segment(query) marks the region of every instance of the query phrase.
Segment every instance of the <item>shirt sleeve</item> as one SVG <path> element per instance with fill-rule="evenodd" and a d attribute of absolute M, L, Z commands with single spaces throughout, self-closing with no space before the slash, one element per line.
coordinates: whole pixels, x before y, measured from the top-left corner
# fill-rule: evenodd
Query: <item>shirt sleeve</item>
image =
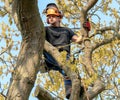
<path fill-rule="evenodd" d="M 71 40 L 74 35 L 77 35 L 69 28 L 68 28 L 70 39 Z"/>

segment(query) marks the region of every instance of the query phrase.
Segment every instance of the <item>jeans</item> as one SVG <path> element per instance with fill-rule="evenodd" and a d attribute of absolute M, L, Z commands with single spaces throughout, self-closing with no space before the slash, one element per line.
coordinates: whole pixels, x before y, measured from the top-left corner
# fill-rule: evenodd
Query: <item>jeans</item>
<path fill-rule="evenodd" d="M 43 52 L 45 58 L 46 66 L 47 64 L 46 68 L 48 71 L 51 70 L 55 70 L 60 72 L 64 77 L 64 83 L 66 91 L 68 91 L 68 89 L 70 89 L 72 85 L 72 84 L 71 80 L 67 78 L 66 80 L 67 75 L 65 74 L 64 70 L 62 70 L 59 66 L 59 65 L 55 59 L 48 53 L 45 51 L 44 50 L 44 54 Z M 66 60 L 69 60 L 69 56 L 70 57 L 68 53 L 66 56 Z"/>

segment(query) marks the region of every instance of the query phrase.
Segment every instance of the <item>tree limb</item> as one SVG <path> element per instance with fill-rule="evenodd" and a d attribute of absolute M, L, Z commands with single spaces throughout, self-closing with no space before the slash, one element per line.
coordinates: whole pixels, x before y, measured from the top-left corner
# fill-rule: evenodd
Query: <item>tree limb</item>
<path fill-rule="evenodd" d="M 115 31 L 116 31 L 116 27 L 112 26 L 108 26 L 95 30 L 98 31 L 99 31 L 103 33 L 103 32 L 112 30 Z"/>
<path fill-rule="evenodd" d="M 117 33 L 119 32 L 119 27 L 120 27 L 119 23 L 120 21 L 118 19 L 118 23 L 117 21 L 116 26 L 109 26 L 103 27 L 99 29 L 96 29 L 96 33 L 90 36 L 90 38 L 91 38 L 99 34 L 101 35 L 105 34 L 105 31 L 113 31 Z"/>
<path fill-rule="evenodd" d="M 12 9 L 10 6 L 10 4 L 9 0 L 5 0 L 5 4 L 4 8 L 10 15 L 12 11 Z"/>
<path fill-rule="evenodd" d="M 86 6 L 83 7 L 85 13 L 86 13 L 99 1 L 97 0 L 89 0 Z"/>
<path fill-rule="evenodd" d="M 38 87 L 37 85 L 34 93 L 36 95 L 34 96 L 40 99 L 41 100 L 58 100 L 56 99 L 47 91 L 43 88 L 38 85 Z"/>
<path fill-rule="evenodd" d="M 34 85 L 35 79 L 36 81 L 36 76 L 39 70 L 40 62 L 43 51 L 44 39 L 45 34 L 43 24 L 39 14 L 39 10 L 37 4 L 37 0 L 14 0 L 13 10 L 13 14 L 16 14 L 18 18 L 18 24 L 20 25 L 21 29 L 22 41 L 21 48 L 19 54 L 17 63 L 15 68 L 12 74 L 12 76 L 9 88 L 7 95 L 7 100 L 28 100 L 30 93 Z M 30 18 L 31 14 L 32 16 L 34 14 L 38 14 L 33 17 Z M 14 6 L 14 5 L 16 5 L 15 9 Z"/>
<path fill-rule="evenodd" d="M 99 80 L 96 80 L 92 89 L 87 91 L 87 92 L 84 96 L 83 100 L 91 100 L 104 90 L 105 90 L 105 86 L 103 82 L 102 81 L 98 79 Z"/>
<path fill-rule="evenodd" d="M 105 39 L 102 41 L 98 43 L 97 43 L 93 46 L 92 47 L 92 51 L 93 51 L 103 45 L 111 43 L 111 42 L 117 38 L 120 39 L 120 34 L 118 33 L 116 33 L 116 31 L 114 27 L 106 27 L 99 30 L 100 31 L 105 32 L 103 31 L 111 30 L 115 31 L 115 33 L 112 38 L 106 39 Z"/>
<path fill-rule="evenodd" d="M 70 78 L 72 82 L 72 87 L 71 100 L 78 100 L 80 91 L 80 87 L 81 83 L 80 82 L 80 78 L 78 74 L 74 72 L 71 71 L 70 68 L 65 65 L 64 60 L 63 60 L 61 55 L 57 48 L 53 47 L 51 44 L 46 41 L 45 42 L 44 49 L 55 58 L 56 61 L 58 62 L 60 66 Z"/>

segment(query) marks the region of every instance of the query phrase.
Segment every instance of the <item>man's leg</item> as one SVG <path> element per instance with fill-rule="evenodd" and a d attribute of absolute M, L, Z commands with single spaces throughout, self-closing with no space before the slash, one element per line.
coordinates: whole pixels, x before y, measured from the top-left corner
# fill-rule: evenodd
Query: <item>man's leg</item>
<path fill-rule="evenodd" d="M 64 82 L 65 88 L 66 98 L 69 99 L 71 94 L 72 88 L 72 81 L 66 76 L 68 78 L 64 78 Z M 80 92 L 79 96 L 81 97 L 83 95 L 84 91 L 84 87 L 82 86 L 80 86 Z"/>
<path fill-rule="evenodd" d="M 69 77 L 68 76 L 64 76 L 64 82 L 65 88 L 66 98 L 69 99 L 71 93 L 72 87 L 72 83 Z"/>
<path fill-rule="evenodd" d="M 66 98 L 69 99 L 71 94 L 72 88 L 72 82 L 70 78 L 63 72 L 65 71 L 62 71 L 62 75 L 64 76 L 64 84 L 65 88 Z M 79 96 L 81 97 L 83 95 L 84 91 L 84 86 L 80 86 L 80 92 Z"/>

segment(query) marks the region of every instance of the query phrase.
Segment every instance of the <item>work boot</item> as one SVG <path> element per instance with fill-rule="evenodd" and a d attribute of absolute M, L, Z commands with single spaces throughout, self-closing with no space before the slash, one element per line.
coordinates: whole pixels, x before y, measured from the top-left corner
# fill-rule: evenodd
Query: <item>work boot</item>
<path fill-rule="evenodd" d="M 65 88 L 66 98 L 69 99 L 71 92 L 72 87 L 72 83 L 69 77 L 67 76 L 64 77 L 64 82 Z"/>
<path fill-rule="evenodd" d="M 72 86 L 68 85 L 67 84 L 65 88 L 66 92 L 66 98 L 69 99 L 70 97 L 71 92 L 72 88 Z"/>
<path fill-rule="evenodd" d="M 71 94 L 72 88 L 72 82 L 68 76 L 65 76 L 64 79 L 65 90 L 66 94 L 66 98 L 69 99 Z M 84 93 L 84 86 L 80 86 L 80 92 L 79 96 L 81 97 Z"/>
<path fill-rule="evenodd" d="M 72 88 L 73 87 L 68 87 L 66 91 L 66 98 L 69 99 L 71 94 Z M 84 87 L 82 85 L 80 88 L 80 92 L 79 96 L 81 97 L 84 93 Z"/>

